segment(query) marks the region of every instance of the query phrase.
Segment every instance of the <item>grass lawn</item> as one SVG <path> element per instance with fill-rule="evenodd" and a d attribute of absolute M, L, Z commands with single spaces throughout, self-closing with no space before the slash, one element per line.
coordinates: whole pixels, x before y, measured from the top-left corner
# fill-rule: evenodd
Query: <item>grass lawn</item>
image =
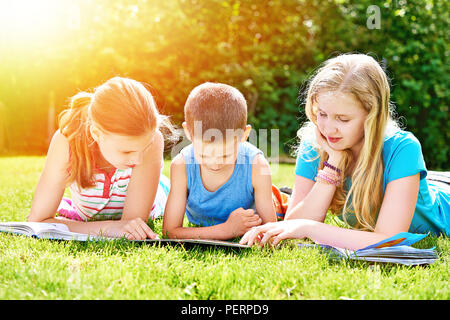
<path fill-rule="evenodd" d="M 0 234 L 0 299 L 229 299 L 279 299 L 441 299 L 446 300 L 450 298 L 448 282 L 450 271 L 450 239 L 443 237 L 429 236 L 416 245 L 425 248 L 436 246 L 441 258 L 432 265 L 424 267 L 411 267 L 396 265 L 380 265 L 361 262 L 331 262 L 316 250 L 298 250 L 292 241 L 276 250 L 254 248 L 238 252 L 217 248 L 185 250 L 181 247 L 138 246 L 124 241 L 79 243 L 73 242 L 57 242 Z M 44 157 L 0 157 L 0 221 L 24 221 L 30 209 L 33 193 L 44 162 Z M 287 185 L 292 186 L 294 178 L 293 165 L 281 165 L 274 173 L 273 182 L 279 186 Z M 155 230 L 161 233 L 162 221 L 155 221 Z M 165 163 L 164 173 L 168 176 L 169 162 Z"/>

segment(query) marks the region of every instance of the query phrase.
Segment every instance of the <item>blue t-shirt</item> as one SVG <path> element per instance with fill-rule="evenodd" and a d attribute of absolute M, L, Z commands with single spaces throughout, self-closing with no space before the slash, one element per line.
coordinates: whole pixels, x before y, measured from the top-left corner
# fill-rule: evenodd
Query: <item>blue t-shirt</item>
<path fill-rule="evenodd" d="M 254 191 L 252 181 L 252 164 L 254 157 L 263 152 L 248 142 L 244 142 L 239 145 L 238 154 L 234 170 L 230 178 L 223 185 L 213 192 L 208 191 L 204 186 L 201 178 L 200 165 L 195 158 L 192 143 L 180 151 L 184 158 L 186 164 L 187 184 L 188 193 L 185 212 L 189 221 L 195 225 L 200 226 L 211 226 L 226 222 L 231 212 L 239 208 L 248 209 L 255 207 Z"/>
<path fill-rule="evenodd" d="M 443 233 L 450 236 L 450 188 L 433 182 L 426 180 L 427 172 L 422 152 L 420 143 L 412 133 L 405 131 L 399 130 L 394 133 L 385 137 L 383 148 L 384 171 L 383 178 L 383 195 L 387 185 L 391 181 L 420 173 L 420 178 L 419 193 L 413 218 L 408 232 L 425 233 L 430 232 L 438 234 Z M 318 171 L 320 159 L 316 150 L 309 143 L 302 143 L 297 159 L 295 174 L 309 179 L 314 180 Z M 350 224 L 354 225 L 356 221 L 354 215 L 348 214 L 346 219 Z M 344 186 L 348 190 L 351 185 L 351 180 L 347 179 Z"/>

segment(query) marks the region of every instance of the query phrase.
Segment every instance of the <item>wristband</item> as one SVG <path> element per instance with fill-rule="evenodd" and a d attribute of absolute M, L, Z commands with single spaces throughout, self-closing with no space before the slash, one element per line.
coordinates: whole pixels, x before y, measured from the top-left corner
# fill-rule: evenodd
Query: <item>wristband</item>
<path fill-rule="evenodd" d="M 335 171 L 340 174 L 341 172 L 342 171 L 338 168 L 330 164 L 326 161 L 325 162 L 324 160 L 323 165 Z"/>
<path fill-rule="evenodd" d="M 338 186 L 341 184 L 340 178 L 335 176 L 331 176 L 326 173 L 325 171 L 321 170 L 317 173 L 317 174 L 316 178 L 326 182 L 326 183 L 331 184 L 337 187 Z M 317 180 L 317 179 L 315 180 L 319 182 L 321 182 Z"/>

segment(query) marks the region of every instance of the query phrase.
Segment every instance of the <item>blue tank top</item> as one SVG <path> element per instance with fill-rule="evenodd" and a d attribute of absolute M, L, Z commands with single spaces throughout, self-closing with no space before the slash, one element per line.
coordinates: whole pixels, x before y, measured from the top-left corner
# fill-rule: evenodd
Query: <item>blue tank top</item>
<path fill-rule="evenodd" d="M 194 156 L 194 152 L 192 144 L 185 147 L 181 152 L 184 158 L 186 164 L 187 184 L 188 189 L 186 207 L 186 215 L 189 221 L 195 225 L 200 226 L 210 226 L 223 223 L 227 220 L 231 212 L 241 207 L 244 209 L 254 208 L 254 192 L 252 182 L 252 164 L 254 157 L 263 152 L 248 142 L 242 142 L 239 147 L 237 159 L 234 170 L 230 178 L 214 192 L 208 191 L 204 186 L 201 177 L 200 166 Z"/>

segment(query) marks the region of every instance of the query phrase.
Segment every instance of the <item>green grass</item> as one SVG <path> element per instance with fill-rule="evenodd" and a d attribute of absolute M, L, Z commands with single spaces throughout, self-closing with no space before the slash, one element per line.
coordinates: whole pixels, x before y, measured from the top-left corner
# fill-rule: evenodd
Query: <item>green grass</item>
<path fill-rule="evenodd" d="M 417 244 L 418 248 L 436 246 L 440 256 L 439 261 L 427 267 L 410 267 L 398 265 L 382 265 L 351 261 L 332 262 L 316 250 L 297 250 L 293 240 L 277 250 L 253 248 L 249 250 L 237 252 L 219 248 L 195 248 L 188 250 L 178 247 L 143 246 L 123 241 L 78 243 L 74 242 L 60 242 L 0 234 L 0 299 L 204 299 L 387 299 L 439 299 L 448 300 L 450 296 L 448 287 L 450 239 L 443 237 L 428 237 Z M 0 221 L 24 221 L 29 211 L 33 193 L 44 162 L 44 157 L 0 157 Z M 293 165 L 281 165 L 273 178 L 275 184 L 292 186 L 294 176 Z M 155 230 L 161 232 L 162 220 L 156 220 Z M 169 162 L 165 163 L 164 173 L 168 175 Z"/>

